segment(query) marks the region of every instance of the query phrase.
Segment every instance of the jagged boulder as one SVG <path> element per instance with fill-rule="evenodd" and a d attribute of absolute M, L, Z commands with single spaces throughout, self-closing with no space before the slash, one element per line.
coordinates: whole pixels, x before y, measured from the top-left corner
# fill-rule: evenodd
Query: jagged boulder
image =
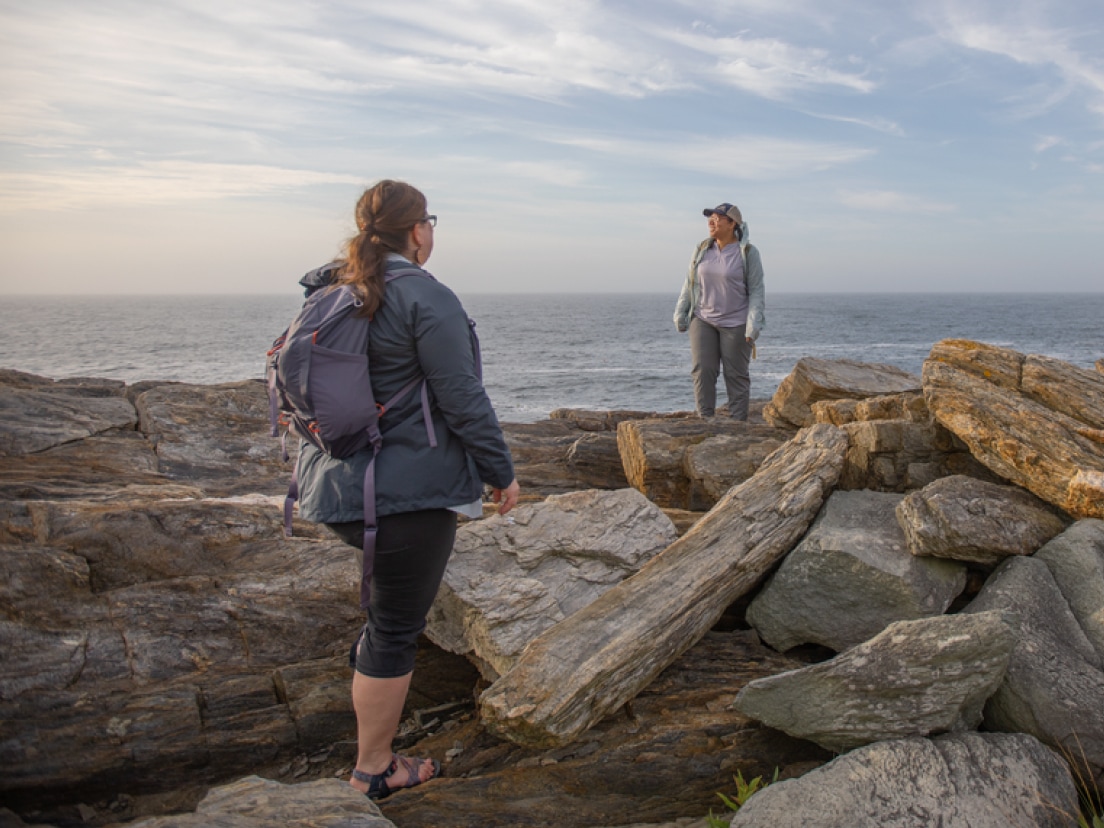
<path fill-rule="evenodd" d="M 914 558 L 907 552 L 904 535 L 894 516 L 902 495 L 867 491 L 855 492 L 836 491 L 830 496 L 809 531 L 747 608 L 746 618 L 766 642 L 782 652 L 800 644 L 815 643 L 840 651 L 867 640 L 895 621 L 935 615 L 944 612 L 966 584 L 965 566 L 947 561 Z"/>
<path fill-rule="evenodd" d="M 444 650 L 469 656 L 490 681 L 510 669 L 522 649 L 541 632 L 585 606 L 631 574 L 677 539 L 675 527 L 661 510 L 633 488 L 612 491 L 591 490 L 549 497 L 544 503 L 522 505 L 505 518 L 495 516 L 461 526 L 438 596 L 430 613 L 426 634 Z"/>
<path fill-rule="evenodd" d="M 797 779 L 773 784 L 755 794 L 731 821 L 733 828 L 928 828 L 1006 828 L 1011 825 L 1038 828 L 1068 828 L 1076 823 L 1078 811 L 1077 790 L 1066 763 L 1033 737 L 1021 734 L 947 734 L 932 739 L 914 738 L 880 742 L 853 751 Z"/>
<path fill-rule="evenodd" d="M 357 577 L 354 555 L 339 541 L 308 537 L 283 538 L 279 507 L 266 501 L 138 500 L 108 503 L 75 501 L 6 504 L 0 513 L 0 587 L 0 742 L 0 795 L 10 799 L 49 799 L 54 793 L 145 786 L 155 790 L 222 777 L 240 767 L 346 736 L 350 729 L 346 671 L 341 678 L 344 719 L 323 716 L 311 691 L 279 671 L 298 662 L 342 660 L 361 620 L 355 596 Z"/>
<path fill-rule="evenodd" d="M 909 551 L 914 555 L 947 558 L 991 566 L 1012 555 L 1030 555 L 1065 529 L 1069 522 L 1068 518 L 1026 490 L 1014 486 L 1000 485 L 961 475 L 954 475 L 937 480 L 920 490 L 909 494 L 898 505 L 896 515 L 907 541 Z"/>
<path fill-rule="evenodd" d="M 1035 354 L 1025 356 L 1014 351 L 967 340 L 945 340 L 935 345 L 923 367 L 924 392 L 929 407 L 936 419 L 968 445 L 972 454 L 998 475 L 1076 517 L 1104 517 L 1104 375 Z"/>
<path fill-rule="evenodd" d="M 22 456 L 38 452 L 93 435 L 120 429 L 133 429 L 137 421 L 135 410 L 125 396 L 125 386 L 123 382 L 101 379 L 85 379 L 57 381 L 8 369 L 0 369 L 0 457 Z"/>
<path fill-rule="evenodd" d="M 151 444 L 136 429 L 138 417 L 122 382 L 98 379 L 53 380 L 12 370 L 0 369 L 0 500 L 78 498 L 82 499 L 132 497 L 142 488 L 171 486 L 172 482 L 159 473 L 157 457 Z M 199 494 L 193 489 L 164 488 L 165 496 L 183 496 Z"/>
<path fill-rule="evenodd" d="M 539 500 L 551 494 L 568 492 L 575 488 L 575 475 L 567 466 L 567 455 L 572 446 L 583 433 L 572 421 L 565 420 L 549 420 L 530 423 L 503 423 L 502 429 L 514 461 L 516 476 L 522 488 L 522 494 L 528 500 Z"/>
<path fill-rule="evenodd" d="M 826 662 L 749 683 L 737 696 L 736 707 L 743 713 L 767 725 L 834 751 L 844 751 L 882 740 L 972 729 L 981 722 L 984 702 L 1001 685 L 1016 639 L 1014 620 L 1000 611 L 961 616 L 940 616 L 891 624 L 882 633 Z"/>
<path fill-rule="evenodd" d="M 797 362 L 793 370 L 781 383 L 762 414 L 768 423 L 780 427 L 803 427 L 817 422 L 811 407 L 816 403 L 825 400 L 854 399 L 917 391 L 921 389 L 921 378 L 891 365 L 859 362 L 851 360 L 828 360 L 805 356 Z"/>
<path fill-rule="evenodd" d="M 1084 633 L 1104 663 L 1104 521 L 1087 519 L 1076 523 L 1037 551 L 1034 557 L 1045 563 Z"/>
<path fill-rule="evenodd" d="M 916 391 L 859 399 L 846 399 L 816 402 L 811 406 L 816 422 L 829 422 L 845 428 L 849 437 L 849 447 L 839 488 L 902 492 L 919 488 L 947 475 L 966 474 L 983 479 L 992 479 L 993 475 L 969 454 L 967 447 L 951 433 L 933 420 L 921 391 Z"/>
<path fill-rule="evenodd" d="M 1084 633 L 1043 559 L 1015 557 L 1004 560 L 967 608 L 966 613 L 1001 611 L 1018 614 L 1021 622 L 1020 636 L 1009 663 L 1007 674 L 985 708 L 985 725 L 990 730 L 1029 733 L 1078 761 L 1083 758 L 1096 774 L 1104 768 L 1104 662 Z"/>
<path fill-rule="evenodd" d="M 792 429 L 779 429 L 764 425 L 721 418 L 708 419 L 670 419 L 625 420 L 617 427 L 618 446 L 628 482 L 660 506 L 698 511 L 707 511 L 733 486 L 751 477 L 768 455 L 794 436 Z"/>
<path fill-rule="evenodd" d="M 629 487 L 617 443 L 616 431 L 604 431 L 602 432 L 587 432 L 578 437 L 570 447 L 566 455 L 566 466 L 573 475 L 577 486 L 584 489 L 604 489 L 611 490 Z"/>
<path fill-rule="evenodd" d="M 269 404 L 266 387 L 261 379 L 214 385 L 164 384 L 152 387 L 137 396 L 135 404 L 139 417 L 139 427 L 156 450 L 159 470 L 172 480 L 199 487 L 209 496 L 221 497 L 252 493 L 275 495 L 286 492 L 292 465 L 283 461 L 279 441 L 269 436 Z M 285 441 L 292 456 L 297 448 L 297 439 Z"/>
<path fill-rule="evenodd" d="M 606 715 L 619 709 L 717 622 L 729 605 L 753 587 L 807 529 L 837 479 L 847 440 L 837 427 L 821 424 L 802 430 L 767 459 L 752 478 L 732 488 L 718 504 L 689 531 L 634 574 L 530 643 L 512 668 L 480 696 L 480 715 L 490 730 L 522 745 L 566 745 Z"/>
<path fill-rule="evenodd" d="M 202 800 L 194 813 L 165 816 L 128 823 L 129 828 L 264 828 L 277 825 L 298 828 L 325 826 L 332 828 L 394 828 L 394 824 L 382 815 L 378 806 L 349 786 L 345 780 L 329 779 L 291 785 L 250 775 L 233 783 L 213 788 Z"/>

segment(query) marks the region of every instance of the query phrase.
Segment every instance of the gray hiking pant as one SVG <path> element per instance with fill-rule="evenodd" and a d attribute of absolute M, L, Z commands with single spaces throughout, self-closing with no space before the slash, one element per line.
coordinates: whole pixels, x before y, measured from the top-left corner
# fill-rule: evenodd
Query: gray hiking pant
<path fill-rule="evenodd" d="M 692 359 L 692 369 L 697 413 L 702 417 L 715 415 L 717 378 L 722 368 L 728 400 L 729 413 L 734 419 L 746 421 L 748 417 L 750 386 L 749 365 L 752 345 L 745 340 L 746 325 L 733 328 L 718 328 L 693 316 L 689 329 Z"/>

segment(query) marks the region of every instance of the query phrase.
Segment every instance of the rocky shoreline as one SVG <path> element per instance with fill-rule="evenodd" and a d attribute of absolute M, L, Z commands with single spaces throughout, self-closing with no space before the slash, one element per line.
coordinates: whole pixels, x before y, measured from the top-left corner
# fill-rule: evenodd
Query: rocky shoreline
<path fill-rule="evenodd" d="M 283 538 L 279 510 L 289 471 L 267 430 L 267 401 L 260 381 L 208 386 L 46 378 L 0 369 L 0 723 L 0 825 L 233 825 L 560 826 L 699 825 L 737 773 L 780 777 L 734 817 L 733 825 L 1076 825 L 1077 781 L 1103 780 L 1104 733 L 1104 372 L 963 340 L 936 343 L 919 378 L 889 366 L 805 358 L 746 424 L 681 414 L 560 410 L 538 423 L 504 424 L 526 498 L 510 521 L 493 516 L 463 526 L 421 650 L 402 743 L 445 759 L 445 778 L 373 806 L 343 785 L 353 754 L 346 651 L 358 627 L 355 562 L 343 545 L 307 523 Z"/>

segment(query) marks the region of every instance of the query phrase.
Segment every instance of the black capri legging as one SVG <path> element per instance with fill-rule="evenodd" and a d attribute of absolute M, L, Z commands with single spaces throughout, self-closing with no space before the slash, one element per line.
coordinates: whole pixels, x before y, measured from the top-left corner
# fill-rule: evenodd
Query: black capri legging
<path fill-rule="evenodd" d="M 384 516 L 378 519 L 377 543 L 367 622 L 356 654 L 356 671 L 375 678 L 401 677 L 413 671 L 417 638 L 425 628 L 427 615 L 436 595 L 455 541 L 457 514 L 444 508 Z M 360 551 L 363 543 L 363 521 L 327 524 L 343 541 Z"/>

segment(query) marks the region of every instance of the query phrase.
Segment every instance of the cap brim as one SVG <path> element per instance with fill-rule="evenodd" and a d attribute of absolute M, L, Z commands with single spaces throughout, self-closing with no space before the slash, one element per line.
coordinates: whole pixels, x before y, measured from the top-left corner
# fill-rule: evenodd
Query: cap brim
<path fill-rule="evenodd" d="M 707 208 L 702 211 L 703 216 L 708 217 L 716 213 L 715 209 Z"/>

